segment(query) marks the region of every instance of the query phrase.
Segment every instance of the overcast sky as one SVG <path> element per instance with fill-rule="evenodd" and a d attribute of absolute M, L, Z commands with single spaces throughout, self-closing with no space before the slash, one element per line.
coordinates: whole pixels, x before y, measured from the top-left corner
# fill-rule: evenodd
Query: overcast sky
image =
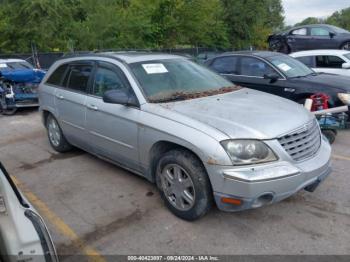
<path fill-rule="evenodd" d="M 331 15 L 335 11 L 348 7 L 350 7 L 350 0 L 282 0 L 285 13 L 285 21 L 287 25 L 293 25 L 298 22 L 299 22 L 308 17 L 319 17 L 323 18 Z"/>

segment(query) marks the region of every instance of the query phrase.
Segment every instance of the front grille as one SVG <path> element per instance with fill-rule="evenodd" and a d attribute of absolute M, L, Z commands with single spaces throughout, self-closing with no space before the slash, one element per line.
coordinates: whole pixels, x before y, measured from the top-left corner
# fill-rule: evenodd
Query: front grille
<path fill-rule="evenodd" d="M 296 161 L 300 161 L 308 158 L 312 156 L 317 152 L 320 147 L 321 143 L 321 136 L 319 127 L 316 118 L 297 130 L 278 139 L 279 142 L 289 155 Z"/>

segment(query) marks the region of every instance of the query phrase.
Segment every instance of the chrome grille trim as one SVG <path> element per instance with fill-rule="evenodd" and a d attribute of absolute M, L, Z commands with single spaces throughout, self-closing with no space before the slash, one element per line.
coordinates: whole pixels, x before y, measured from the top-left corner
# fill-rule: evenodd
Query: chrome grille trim
<path fill-rule="evenodd" d="M 316 154 L 320 147 L 321 143 L 321 136 L 319 127 L 316 118 L 305 125 L 289 134 L 283 136 L 277 139 L 281 145 L 285 150 L 292 158 L 293 160 L 297 161 L 301 161 L 311 157 Z"/>

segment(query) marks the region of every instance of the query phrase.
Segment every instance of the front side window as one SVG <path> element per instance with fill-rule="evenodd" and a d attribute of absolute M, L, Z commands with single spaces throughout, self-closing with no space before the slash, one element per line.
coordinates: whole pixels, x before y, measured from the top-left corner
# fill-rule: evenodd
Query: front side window
<path fill-rule="evenodd" d="M 97 68 L 94 80 L 93 87 L 93 93 L 94 95 L 102 97 L 105 92 L 111 90 L 125 89 L 126 91 L 129 87 L 127 81 L 122 71 L 118 68 L 107 65 L 102 64 Z"/>
<path fill-rule="evenodd" d="M 210 67 L 215 71 L 222 74 L 238 74 L 237 66 L 237 62 L 238 58 L 236 57 L 230 56 L 226 56 L 228 57 L 222 57 L 215 59 L 211 66 Z"/>
<path fill-rule="evenodd" d="M 70 89 L 80 92 L 86 92 L 87 90 L 88 82 L 91 75 L 93 66 L 89 64 L 89 65 L 82 64 L 79 64 L 75 65 L 70 65 L 69 71 L 67 74 L 65 81 L 65 86 Z"/>
<path fill-rule="evenodd" d="M 256 58 L 250 57 L 242 57 L 241 60 L 241 70 L 240 74 L 242 75 L 251 76 L 262 77 L 267 74 L 276 73 L 268 64 L 261 60 Z"/>
<path fill-rule="evenodd" d="M 220 93 L 231 92 L 237 89 L 233 84 L 224 78 L 201 65 L 197 64 L 185 59 L 163 59 L 161 60 L 156 60 L 133 63 L 129 65 L 132 72 L 136 78 L 143 92 L 149 101 L 154 103 L 190 99 L 218 94 Z"/>
<path fill-rule="evenodd" d="M 286 55 L 277 55 L 266 58 L 271 62 L 271 63 L 279 69 L 281 73 L 285 75 L 287 78 L 302 77 L 315 73 L 313 70 L 308 67 L 298 60 Z"/>
<path fill-rule="evenodd" d="M 314 58 L 314 56 L 305 56 L 303 57 L 297 57 L 296 59 L 304 64 L 309 67 L 314 67 L 315 56 Z"/>
<path fill-rule="evenodd" d="M 312 35 L 310 36 L 329 36 L 329 31 L 323 28 L 319 27 L 314 27 L 316 28 L 311 28 L 310 34 Z"/>
<path fill-rule="evenodd" d="M 293 35 L 297 35 L 306 36 L 307 34 L 307 29 L 305 28 L 301 28 L 299 29 L 294 30 L 290 33 Z"/>
<path fill-rule="evenodd" d="M 346 62 L 341 58 L 337 56 L 317 56 L 316 59 L 316 66 L 322 68 L 342 68 L 342 64 Z"/>
<path fill-rule="evenodd" d="M 62 80 L 65 73 L 67 69 L 68 65 L 66 64 L 60 66 L 51 74 L 46 83 L 49 84 L 57 86 L 60 86 L 62 84 Z"/>

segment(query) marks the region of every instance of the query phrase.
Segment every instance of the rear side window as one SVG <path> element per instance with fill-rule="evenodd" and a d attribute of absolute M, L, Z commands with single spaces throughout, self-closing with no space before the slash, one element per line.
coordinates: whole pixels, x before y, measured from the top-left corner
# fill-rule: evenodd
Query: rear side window
<path fill-rule="evenodd" d="M 273 69 L 266 63 L 256 58 L 250 57 L 242 57 L 241 60 L 241 75 L 251 76 L 262 77 L 266 74 L 275 73 L 277 74 L 274 69 Z"/>
<path fill-rule="evenodd" d="M 60 66 L 51 74 L 51 75 L 48 79 L 46 83 L 49 84 L 53 85 L 60 86 L 62 82 L 62 79 L 65 73 L 68 66 L 69 65 L 65 64 Z"/>
<path fill-rule="evenodd" d="M 90 77 L 92 72 L 93 66 L 89 64 L 78 64 L 74 65 L 74 64 L 69 66 L 69 70 L 64 81 L 64 86 L 70 89 L 80 92 L 87 92 L 87 88 Z"/>
<path fill-rule="evenodd" d="M 315 57 L 313 56 L 306 56 L 302 57 L 297 57 L 296 59 L 303 63 L 304 64 L 309 67 L 314 67 L 315 62 L 314 64 Z"/>
<path fill-rule="evenodd" d="M 238 74 L 237 66 L 237 62 L 238 58 L 236 57 L 230 56 L 226 56 L 228 57 L 223 57 L 215 59 L 211 66 L 210 66 L 213 70 L 222 74 Z"/>
<path fill-rule="evenodd" d="M 316 65 L 317 67 L 326 68 L 342 68 L 342 64 L 346 62 L 341 58 L 337 56 L 317 56 L 316 59 Z"/>

